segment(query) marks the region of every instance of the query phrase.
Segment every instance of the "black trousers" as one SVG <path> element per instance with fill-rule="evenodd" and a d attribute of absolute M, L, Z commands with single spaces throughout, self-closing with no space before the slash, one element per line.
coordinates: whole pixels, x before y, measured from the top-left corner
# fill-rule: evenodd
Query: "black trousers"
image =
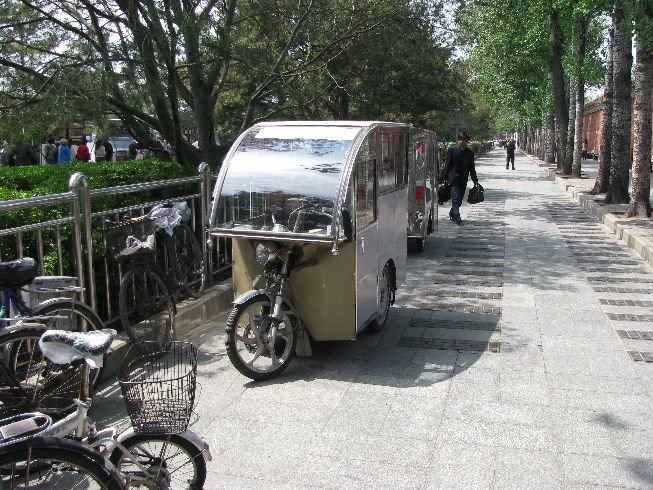
<path fill-rule="evenodd" d="M 510 165 L 511 162 L 512 164 L 512 169 L 514 169 L 514 157 L 515 159 L 514 153 L 508 153 L 507 156 L 506 165 L 506 169 L 508 169 Z"/>

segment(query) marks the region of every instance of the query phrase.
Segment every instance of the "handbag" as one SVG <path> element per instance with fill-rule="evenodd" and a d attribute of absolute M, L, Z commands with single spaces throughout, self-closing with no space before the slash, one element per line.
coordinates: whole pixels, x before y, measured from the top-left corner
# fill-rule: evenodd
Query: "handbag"
<path fill-rule="evenodd" d="M 443 182 L 438 185 L 437 189 L 438 203 L 442 205 L 451 199 L 451 194 L 449 186 L 447 182 Z"/>
<path fill-rule="evenodd" d="M 474 204 L 479 203 L 484 201 L 484 191 L 483 187 L 479 184 L 475 185 L 469 192 L 468 196 L 468 200 L 467 200 L 469 204 Z"/>

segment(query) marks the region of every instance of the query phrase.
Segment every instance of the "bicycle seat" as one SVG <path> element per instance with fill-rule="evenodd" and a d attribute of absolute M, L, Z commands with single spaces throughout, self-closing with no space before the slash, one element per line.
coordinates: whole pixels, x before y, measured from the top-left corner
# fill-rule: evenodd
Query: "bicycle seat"
<path fill-rule="evenodd" d="M 84 333 L 64 330 L 48 330 L 44 332 L 39 341 L 39 345 L 44 356 L 56 364 L 67 364 L 79 359 L 83 359 L 93 368 L 103 366 L 103 356 L 108 350 L 117 333 L 115 329 L 103 329 Z"/>
<path fill-rule="evenodd" d="M 34 259 L 25 257 L 20 259 L 4 262 L 0 262 L 0 287 L 6 288 L 13 287 L 20 287 L 31 283 L 34 278 L 38 276 L 39 272 L 38 265 Z"/>

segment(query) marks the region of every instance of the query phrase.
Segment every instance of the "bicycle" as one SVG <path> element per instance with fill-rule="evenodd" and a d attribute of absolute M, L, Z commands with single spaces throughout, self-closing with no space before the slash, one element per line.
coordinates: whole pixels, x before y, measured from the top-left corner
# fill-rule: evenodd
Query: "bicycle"
<path fill-rule="evenodd" d="M 176 310 L 176 302 L 185 291 L 189 296 L 199 297 L 204 288 L 203 258 L 198 242 L 189 226 L 181 221 L 181 216 L 167 210 L 177 211 L 173 208 L 155 207 L 147 215 L 136 218 L 128 217 L 119 222 L 106 221 L 109 227 L 104 230 L 105 246 L 110 255 L 126 270 L 120 284 L 119 295 L 119 308 L 122 325 L 133 343 L 142 346 L 144 341 L 152 342 L 160 349 L 175 338 L 174 325 Z M 168 274 L 157 264 L 156 231 L 164 229 L 164 254 L 171 266 Z"/>
<path fill-rule="evenodd" d="M 32 258 L 23 258 L 14 261 L 0 262 L 0 290 L 2 297 L 0 312 L 0 416 L 14 412 L 35 409 L 54 414 L 65 413 L 74 407 L 74 400 L 81 381 L 81 370 L 74 366 L 51 364 L 41 354 L 36 343 L 47 327 L 78 331 L 93 331 L 103 328 L 103 323 L 95 312 L 87 305 L 68 298 L 54 298 L 46 300 L 31 308 L 26 303 L 23 297 L 23 288 L 32 283 L 38 274 L 38 266 Z M 94 386 L 100 378 L 102 369 L 99 365 L 90 371 L 90 387 Z M 51 288 L 46 292 L 67 293 L 81 291 L 79 287 Z M 18 315 L 10 316 L 12 309 Z"/>
<path fill-rule="evenodd" d="M 197 362 L 197 348 L 188 342 L 172 342 L 167 350 L 156 352 L 146 348 L 149 354 L 134 354 L 131 348 L 122 364 L 119 381 L 132 423 L 131 427 L 119 434 L 115 426 L 98 430 L 88 417 L 91 399 L 80 394 L 76 412 L 53 424 L 44 414 L 27 414 L 0 421 L 0 434 L 9 434 L 10 438 L 0 441 L 0 484 L 31 486 L 35 483 L 51 486 L 51 478 L 61 478 L 84 487 L 112 488 L 133 487 L 158 488 L 202 488 L 206 477 L 206 461 L 212 459 L 208 444 L 187 428 L 194 402 Z M 106 329 L 96 333 L 95 338 L 83 333 L 49 330 L 43 334 L 40 344 L 46 356 L 54 362 L 79 362 L 88 372 L 87 359 L 102 355 L 109 348 L 116 330 Z M 70 454 L 60 452 L 61 437 L 73 436 L 76 442 L 65 447 Z M 88 468 L 95 470 L 102 469 L 99 476 Z"/>

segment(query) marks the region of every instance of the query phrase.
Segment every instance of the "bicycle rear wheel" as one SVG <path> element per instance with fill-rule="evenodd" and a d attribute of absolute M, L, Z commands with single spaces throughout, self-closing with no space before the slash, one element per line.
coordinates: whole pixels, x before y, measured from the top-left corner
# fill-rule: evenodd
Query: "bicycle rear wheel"
<path fill-rule="evenodd" d="M 0 415 L 7 416 L 26 411 L 37 411 L 53 415 L 61 415 L 75 409 L 74 399 L 78 398 L 82 379 L 82 362 L 61 365 L 52 363 L 44 357 L 38 345 L 38 341 L 46 328 L 35 326 L 25 327 L 17 326 L 5 329 L 0 335 Z"/>
<path fill-rule="evenodd" d="M 191 228 L 186 223 L 180 223 L 174 228 L 173 237 L 166 236 L 166 244 L 174 272 L 184 291 L 189 296 L 198 298 L 205 288 L 204 260 L 201 247 Z"/>
<path fill-rule="evenodd" d="M 4 447 L 0 452 L 0 488 L 33 489 L 69 489 L 73 488 L 119 490 L 124 487 L 116 471 L 103 456 L 80 444 L 69 440 L 46 437 L 38 437 Z"/>
<path fill-rule="evenodd" d="M 123 326 L 132 342 L 143 349 L 143 342 L 148 342 L 148 348 L 160 350 L 167 346 L 174 338 L 175 304 L 171 294 L 163 278 L 155 271 L 141 265 L 137 265 L 125 274 L 121 283 L 119 293 L 119 302 L 120 314 Z"/>
<path fill-rule="evenodd" d="M 39 304 L 32 311 L 33 316 L 42 318 L 38 320 L 50 329 L 56 329 L 73 331 L 77 332 L 99 330 L 104 328 L 104 324 L 97 314 L 91 307 L 84 303 L 77 302 L 66 298 L 54 298 Z M 89 369 L 89 386 L 94 387 L 100 378 L 101 380 L 102 367 Z"/>

